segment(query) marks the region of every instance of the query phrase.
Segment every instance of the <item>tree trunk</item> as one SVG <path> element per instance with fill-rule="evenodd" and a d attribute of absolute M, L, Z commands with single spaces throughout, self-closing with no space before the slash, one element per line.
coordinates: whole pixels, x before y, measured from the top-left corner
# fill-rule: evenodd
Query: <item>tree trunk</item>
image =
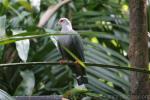
<path fill-rule="evenodd" d="M 1 69 L 0 69 L 2 72 L 0 74 L 1 75 L 3 76 L 3 80 L 5 80 L 5 81 L 8 86 L 7 85 L 7 90 L 3 89 L 6 91 L 10 94 L 13 95 L 14 91 L 12 87 L 18 86 L 15 84 L 20 83 L 18 81 L 20 80 L 18 79 L 14 82 L 16 83 L 11 83 L 10 80 L 11 80 L 13 76 L 16 71 L 16 68 L 14 67 L 5 67 Z M 15 46 L 15 44 L 11 43 L 13 44 L 9 44 L 5 45 L 3 55 L 3 62 L 1 63 L 11 63 L 15 61 L 19 61 L 18 57 L 19 59 Z"/>
<path fill-rule="evenodd" d="M 129 0 L 130 12 L 130 42 L 129 49 L 128 53 L 130 62 L 131 62 L 131 66 L 135 68 L 141 68 L 149 70 L 148 69 L 148 43 L 147 26 L 147 19 L 146 4 L 146 0 Z M 131 100 L 148 100 L 148 99 L 150 92 L 149 75 L 145 73 L 136 72 L 132 72 L 131 75 Z"/>

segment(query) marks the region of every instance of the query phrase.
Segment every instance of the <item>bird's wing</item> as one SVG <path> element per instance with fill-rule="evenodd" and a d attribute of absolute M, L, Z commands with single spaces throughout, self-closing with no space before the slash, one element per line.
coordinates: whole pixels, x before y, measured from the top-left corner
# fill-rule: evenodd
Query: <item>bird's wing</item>
<path fill-rule="evenodd" d="M 85 68 L 80 65 L 75 65 L 71 64 L 73 65 L 69 65 L 73 72 L 76 73 L 76 76 L 78 84 L 77 87 L 78 85 L 80 89 L 81 88 L 86 87 L 83 85 L 88 83 L 88 81 L 86 77 L 86 73 Z M 72 40 L 73 44 L 71 45 L 75 46 L 72 48 L 74 48 L 73 53 L 76 54 L 76 55 L 80 60 L 84 62 L 85 60 L 84 56 L 83 43 L 81 38 L 79 34 L 75 35 L 72 35 Z"/>
<path fill-rule="evenodd" d="M 62 58 L 65 58 L 64 55 L 65 57 L 64 52 L 64 51 L 59 41 L 57 41 L 57 49 L 60 53 L 62 56 Z"/>
<path fill-rule="evenodd" d="M 83 43 L 81 38 L 79 34 L 75 35 L 72 35 L 72 39 L 73 45 L 75 47 L 72 47 L 76 50 L 74 50 L 77 54 L 80 60 L 85 61 L 84 56 L 84 51 L 83 53 L 84 49 L 83 51 L 84 47 L 83 49 Z"/>

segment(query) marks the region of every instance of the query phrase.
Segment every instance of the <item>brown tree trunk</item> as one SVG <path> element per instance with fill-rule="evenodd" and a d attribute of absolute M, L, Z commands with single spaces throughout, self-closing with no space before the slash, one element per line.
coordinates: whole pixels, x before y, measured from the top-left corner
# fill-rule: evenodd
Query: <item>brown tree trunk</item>
<path fill-rule="evenodd" d="M 10 94 L 12 95 L 14 91 L 12 87 L 15 87 L 19 80 L 19 79 L 14 82 L 16 83 L 10 83 L 10 81 L 16 71 L 16 68 L 14 67 L 5 67 L 1 69 L 0 68 L 1 72 L 0 75 L 3 76 L 3 80 L 5 80 L 5 81 L 8 86 L 7 85 L 7 90 L 3 89 L 6 91 Z M 6 46 L 5 44 L 3 55 L 3 59 L 2 63 L 11 63 L 15 61 L 19 61 L 19 59 L 17 58 L 19 58 L 15 47 L 14 44 L 7 44 Z"/>
<path fill-rule="evenodd" d="M 147 26 L 147 21 L 146 4 L 146 0 L 129 0 L 130 12 L 130 42 L 129 49 L 128 53 L 130 62 L 131 62 L 131 66 L 135 68 L 139 68 L 148 69 L 148 43 Z M 148 95 L 150 94 L 150 88 L 149 79 L 149 75 L 147 74 L 142 73 L 138 72 L 132 72 L 131 75 L 131 100 L 150 100 L 147 98 L 150 98 Z"/>

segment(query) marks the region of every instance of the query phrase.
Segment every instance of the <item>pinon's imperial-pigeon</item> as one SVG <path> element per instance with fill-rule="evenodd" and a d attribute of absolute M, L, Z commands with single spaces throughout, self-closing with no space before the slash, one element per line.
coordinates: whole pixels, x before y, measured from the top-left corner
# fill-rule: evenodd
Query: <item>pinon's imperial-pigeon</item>
<path fill-rule="evenodd" d="M 70 35 L 66 35 L 58 36 L 56 37 L 57 43 L 58 48 L 62 56 L 63 61 L 64 60 L 76 62 L 76 59 L 69 54 L 66 50 L 67 49 L 83 62 L 85 61 L 84 57 L 83 46 L 81 38 L 79 34 L 72 29 L 72 26 L 70 21 L 66 18 L 61 18 L 58 23 L 60 26 L 61 24 L 62 30 L 61 28 L 61 33 L 65 34 L 70 34 Z M 83 86 L 88 83 L 87 76 L 86 78 L 86 73 L 84 67 L 83 67 L 79 64 L 69 64 L 68 66 L 70 67 L 72 71 L 75 75 L 78 85 L 79 86 Z M 69 33 L 74 33 L 72 34 Z"/>

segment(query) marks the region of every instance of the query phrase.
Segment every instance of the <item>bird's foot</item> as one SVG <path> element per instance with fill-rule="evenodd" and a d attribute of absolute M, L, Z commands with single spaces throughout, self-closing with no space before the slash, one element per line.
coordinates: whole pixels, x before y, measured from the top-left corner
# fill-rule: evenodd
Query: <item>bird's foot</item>
<path fill-rule="evenodd" d="M 78 60 L 77 59 L 74 63 L 78 65 L 80 64 Z"/>
<path fill-rule="evenodd" d="M 68 60 L 67 60 L 61 59 L 63 60 L 59 60 L 60 65 L 61 64 L 64 64 L 68 62 Z"/>

